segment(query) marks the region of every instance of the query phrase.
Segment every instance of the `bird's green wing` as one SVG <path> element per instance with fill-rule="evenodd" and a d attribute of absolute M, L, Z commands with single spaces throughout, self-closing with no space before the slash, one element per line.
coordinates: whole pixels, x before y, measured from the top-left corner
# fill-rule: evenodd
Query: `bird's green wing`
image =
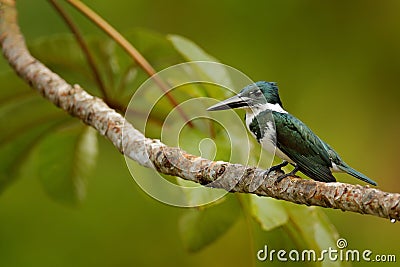
<path fill-rule="evenodd" d="M 272 112 L 275 121 L 276 133 L 276 146 L 292 160 L 296 163 L 299 168 L 299 170 L 314 180 L 326 182 L 335 182 L 336 180 L 332 174 L 330 168 L 332 165 L 327 151 L 322 140 L 309 129 L 305 124 L 295 117 L 287 113 Z"/>

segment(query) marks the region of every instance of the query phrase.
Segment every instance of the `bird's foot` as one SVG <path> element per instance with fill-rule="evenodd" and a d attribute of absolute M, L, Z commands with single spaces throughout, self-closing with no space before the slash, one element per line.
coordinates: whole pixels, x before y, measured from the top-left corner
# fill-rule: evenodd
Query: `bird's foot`
<path fill-rule="evenodd" d="M 296 167 L 290 172 L 286 174 L 284 174 L 280 176 L 276 179 L 276 183 L 279 183 L 283 179 L 289 176 L 295 176 L 295 175 L 299 169 L 298 166 L 294 166 Z"/>
<path fill-rule="evenodd" d="M 271 167 L 264 172 L 263 176 L 269 177 L 267 176 L 273 171 L 280 170 L 281 172 L 281 168 L 286 166 L 287 164 L 288 166 L 288 162 L 287 161 L 283 161 L 283 162 L 277 165 Z"/>

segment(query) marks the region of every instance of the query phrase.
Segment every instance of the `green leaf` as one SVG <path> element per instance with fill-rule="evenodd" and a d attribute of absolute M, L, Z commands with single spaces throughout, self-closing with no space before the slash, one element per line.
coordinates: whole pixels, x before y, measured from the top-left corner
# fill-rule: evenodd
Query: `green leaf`
<path fill-rule="evenodd" d="M 85 39 L 107 93 L 107 97 L 112 101 L 126 107 L 132 95 L 139 86 L 149 77 L 129 55 L 112 40 L 108 38 L 96 36 L 86 36 Z M 84 88 L 92 93 L 101 94 L 92 71 L 89 67 L 85 56 L 76 42 L 75 38 L 70 34 L 61 34 L 40 39 L 33 43 L 30 47 L 32 54 L 39 59 L 47 66 L 71 83 L 78 83 Z M 182 58 L 177 52 L 169 41 L 163 35 L 142 29 L 138 29 L 125 34 L 125 38 L 129 41 L 136 47 L 155 69 L 159 70 L 181 62 Z M 94 92 L 93 88 L 98 88 Z"/>
<path fill-rule="evenodd" d="M 81 125 L 73 130 L 65 125 L 77 124 L 77 120 L 70 117 L 64 112 L 43 98 L 12 72 L 8 71 L 0 75 L 0 82 L 4 88 L 0 91 L 0 125 L 4 126 L 0 132 L 0 159 L 2 163 L 0 167 L 0 190 L 4 190 L 6 186 L 19 177 L 22 169 L 27 169 L 26 173 L 33 175 L 33 168 L 39 173 L 47 191 L 52 197 L 65 202 L 73 202 L 82 199 L 85 193 L 85 179 L 94 162 L 96 149 L 95 141 L 97 137 L 92 130 L 84 130 Z M 51 68 L 70 80 L 76 82 L 75 77 L 79 76 L 86 84 L 90 83 L 90 75 L 82 55 L 73 38 L 64 36 L 59 36 L 48 38 L 43 38 L 31 46 L 34 55 L 48 63 Z"/>
<path fill-rule="evenodd" d="M 54 198 L 63 202 L 76 202 L 84 197 L 85 191 L 85 179 L 94 163 L 97 146 L 95 144 L 96 136 L 93 130 L 82 131 L 83 127 L 75 134 L 80 137 L 71 142 L 72 136 L 65 135 L 64 131 L 57 130 L 66 125 L 77 124 L 77 120 L 68 116 L 67 114 L 44 99 L 12 72 L 8 72 L 0 74 L 0 82 L 4 87 L 0 93 L 0 125 L 2 125 L 0 133 L 0 178 L 0 191 L 4 190 L 7 186 L 19 177 L 22 169 L 28 169 L 26 173 L 35 174 L 28 168 L 34 168 L 40 173 L 47 192 Z M 69 158 L 74 158 L 73 170 L 67 170 L 72 164 Z M 36 149 L 45 149 L 40 153 L 35 153 Z M 73 173 L 69 182 L 67 179 L 67 175 Z M 62 175 L 56 174 L 58 170 Z M 73 62 L 73 56 L 70 61 Z"/>
<path fill-rule="evenodd" d="M 0 92 L 0 123 L 1 127 L 0 134 L 0 191 L 3 191 L 6 187 L 20 176 L 20 172 L 31 152 L 35 146 L 48 132 L 69 120 L 63 112 L 44 100 L 35 92 L 31 89 L 18 77 L 12 72 L 8 71 L 0 75 L 0 82 L 3 86 Z"/>
<path fill-rule="evenodd" d="M 181 36 L 177 35 L 168 35 L 167 37 L 171 42 L 177 51 L 188 61 L 209 61 L 218 63 L 219 61 L 215 58 L 208 54 L 197 45 L 193 42 Z M 221 65 L 217 64 L 213 67 L 203 64 L 199 64 L 197 69 L 199 74 L 202 74 L 203 78 L 208 81 L 220 84 L 232 89 L 233 87 L 229 73 L 226 67 L 224 67 Z M 222 97 L 225 97 L 229 95 L 227 90 L 221 90 L 217 91 L 210 89 L 212 90 L 207 90 L 208 94 L 213 97 L 218 98 L 223 92 Z"/>
<path fill-rule="evenodd" d="M 206 187 L 193 182 L 182 179 L 178 177 L 177 178 L 176 182 L 183 188 L 182 192 L 185 197 L 187 206 L 197 206 L 206 204 L 213 205 L 219 199 L 228 193 L 222 189 Z"/>
<path fill-rule="evenodd" d="M 236 199 L 232 195 L 226 199 L 226 200 L 219 204 L 206 207 L 202 209 L 192 209 L 187 211 L 180 220 L 180 234 L 185 248 L 190 252 L 195 252 L 199 251 L 215 241 L 228 231 L 231 226 L 236 222 L 239 217 L 240 211 L 240 207 Z"/>
<path fill-rule="evenodd" d="M 219 62 L 218 60 L 207 53 L 203 50 L 196 44 L 190 40 L 184 37 L 177 35 L 168 35 L 167 38 L 171 41 L 174 46 L 184 57 L 186 59 L 189 61 L 208 61 Z M 210 75 L 211 77 L 214 75 Z"/>
<path fill-rule="evenodd" d="M 46 133 L 60 123 L 60 120 L 54 120 L 56 121 L 43 123 L 35 127 L 24 129 L 22 129 L 14 135 L 1 135 L 0 148 L 0 191 L 3 191 L 7 186 L 18 178 L 20 174 L 20 170 L 24 165 L 33 148 L 42 137 L 46 135 Z"/>
<path fill-rule="evenodd" d="M 316 207 L 309 207 L 295 204 L 270 198 L 260 197 L 250 195 L 250 206 L 253 217 L 260 223 L 262 229 L 273 232 L 275 232 L 271 230 L 280 229 L 286 232 L 291 240 L 295 245 L 298 251 L 307 250 L 312 250 L 316 252 L 316 258 L 319 257 L 321 251 L 331 248 L 336 249 L 336 242 L 339 236 L 335 228 L 329 221 L 325 214 Z M 347 266 L 347 263 L 338 261 L 333 263 L 327 259 L 323 262 L 317 261 L 309 261 L 308 266 Z M 287 249 L 292 249 L 292 245 L 288 244 Z"/>
<path fill-rule="evenodd" d="M 271 198 L 265 197 L 261 197 L 254 195 L 250 195 L 250 204 L 251 212 L 254 218 L 259 222 L 263 230 L 269 231 L 275 228 L 283 225 L 287 223 L 289 217 L 284 205 L 283 205 L 281 201 Z"/>
<path fill-rule="evenodd" d="M 309 207 L 295 204 L 288 202 L 284 204 L 289 215 L 289 219 L 288 223 L 284 225 L 284 228 L 299 249 L 313 249 L 319 256 L 321 251 L 330 247 L 336 249 L 336 242 L 339 236 L 334 226 L 329 221 L 325 214 L 316 207 Z M 347 266 L 345 262 L 338 261 L 334 262 L 327 260 L 323 262 L 316 262 L 313 266 Z"/>
<path fill-rule="evenodd" d="M 33 168 L 35 168 L 41 182 L 47 194 L 55 200 L 67 204 L 75 204 L 80 202 L 85 197 L 86 191 L 86 179 L 95 165 L 97 153 L 97 143 L 95 130 L 87 126 L 83 126 L 79 125 L 78 127 L 64 128 L 50 133 L 38 146 L 35 152 L 35 156 Z"/>

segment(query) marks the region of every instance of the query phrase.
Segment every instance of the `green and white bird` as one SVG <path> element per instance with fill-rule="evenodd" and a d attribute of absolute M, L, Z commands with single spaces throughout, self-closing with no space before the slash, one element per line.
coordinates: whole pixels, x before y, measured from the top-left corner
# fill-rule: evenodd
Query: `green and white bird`
<path fill-rule="evenodd" d="M 279 170 L 289 163 L 295 167 L 290 173 L 282 175 L 277 179 L 278 182 L 290 175 L 295 175 L 298 170 L 315 180 L 325 182 L 335 182 L 336 180 L 331 172 L 344 172 L 372 185 L 377 185 L 376 182 L 347 165 L 333 149 L 328 144 L 323 141 L 308 127 L 301 121 L 283 109 L 283 106 L 278 93 L 278 88 L 275 82 L 270 82 L 260 81 L 242 88 L 239 94 L 214 105 L 207 109 L 209 111 L 239 108 L 244 108 L 246 111 L 245 119 L 247 128 L 265 150 L 275 154 L 283 160 L 282 163 L 272 167 L 266 171 L 266 174 L 274 170 Z"/>

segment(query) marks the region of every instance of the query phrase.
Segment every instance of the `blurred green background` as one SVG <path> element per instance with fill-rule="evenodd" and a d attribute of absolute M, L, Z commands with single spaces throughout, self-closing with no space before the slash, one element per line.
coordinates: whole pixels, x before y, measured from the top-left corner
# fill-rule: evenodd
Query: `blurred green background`
<path fill-rule="evenodd" d="M 399 100 L 400 54 L 400 2 L 396 0 L 378 1 L 310 1 L 306 0 L 268 1 L 176 1 L 147 0 L 119 1 L 94 0 L 85 2 L 121 31 L 142 27 L 166 34 L 173 33 L 188 37 L 222 62 L 241 70 L 255 80 L 277 81 L 279 85 L 281 97 L 286 109 L 304 121 L 321 137 L 334 147 L 348 163 L 378 182 L 380 189 L 400 193 L 400 182 L 397 177 L 398 151 L 400 147 L 398 116 L 400 112 Z M 87 198 L 78 208 L 67 207 L 49 200 L 38 181 L 26 174 L 0 196 L 0 266 L 247 266 L 255 261 L 254 250 L 258 250 L 272 238 L 280 238 L 277 234 L 265 235 L 254 229 L 257 243 L 252 241 L 247 229 L 245 219 L 241 219 L 226 235 L 201 252 L 192 254 L 185 251 L 178 233 L 178 220 L 184 209 L 167 206 L 152 199 L 139 189 L 131 177 L 122 157 L 106 140 L 100 139 L 101 152 L 98 167 L 89 182 Z M 397 254 L 399 258 L 400 244 L 397 239 L 400 233 L 400 223 L 392 224 L 388 220 L 333 210 L 324 210 L 336 227 L 341 237 L 346 238 L 350 248 L 369 249 L 376 253 Z M 46 1 L 19 0 L 18 4 L 21 25 L 28 43 L 40 37 L 68 31 L 62 21 Z M 99 33 L 97 29 L 76 12 L 72 13 L 86 33 Z M 344 175 L 335 175 L 339 180 L 357 183 L 354 179 Z"/>

